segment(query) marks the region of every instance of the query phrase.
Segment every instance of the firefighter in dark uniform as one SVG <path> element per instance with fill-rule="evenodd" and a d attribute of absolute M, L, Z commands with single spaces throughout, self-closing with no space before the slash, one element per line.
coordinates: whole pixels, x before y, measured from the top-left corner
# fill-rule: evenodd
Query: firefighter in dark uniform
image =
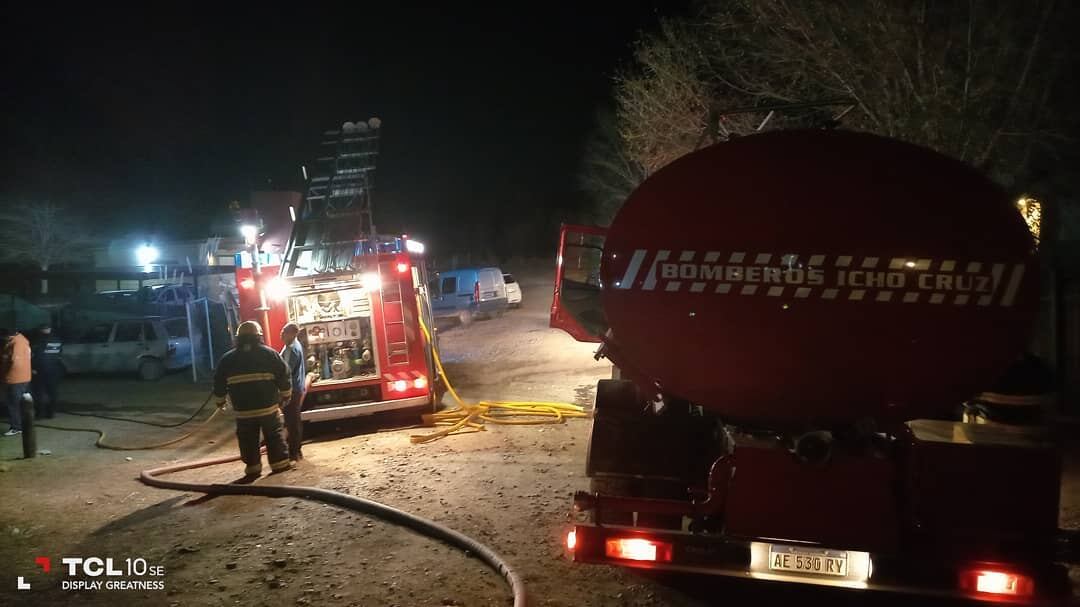
<path fill-rule="evenodd" d="M 260 433 L 265 440 L 271 473 L 281 472 L 292 468 L 295 464 L 290 460 L 284 435 L 281 406 L 290 400 L 292 392 L 292 381 L 284 361 L 275 351 L 262 343 L 262 328 L 255 321 L 246 321 L 237 328 L 236 347 L 224 355 L 215 371 L 214 392 L 220 408 L 225 406 L 227 395 L 232 404 L 236 419 L 236 431 L 241 457 L 246 466 L 245 477 L 261 476 Z"/>
<path fill-rule="evenodd" d="M 31 362 L 33 376 L 31 383 L 31 390 L 38 418 L 53 419 L 58 399 L 58 385 L 63 374 L 63 370 L 61 362 L 62 342 L 54 338 L 50 325 L 43 325 L 36 330 L 30 339 L 32 357 Z"/>
<path fill-rule="evenodd" d="M 1056 375 L 1040 357 L 1025 351 L 1006 371 L 991 389 L 980 393 L 963 405 L 962 420 L 967 423 L 984 424 L 989 422 L 1017 425 L 1036 425 L 1044 421 L 1057 396 Z"/>

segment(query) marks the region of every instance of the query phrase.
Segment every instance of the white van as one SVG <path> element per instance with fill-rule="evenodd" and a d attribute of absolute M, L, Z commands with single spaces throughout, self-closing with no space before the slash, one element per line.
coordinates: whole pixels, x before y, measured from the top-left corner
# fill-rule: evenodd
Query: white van
<path fill-rule="evenodd" d="M 431 285 L 433 314 L 438 318 L 456 317 L 465 325 L 478 316 L 499 316 L 504 312 L 508 304 L 505 284 L 501 269 L 494 267 L 485 268 L 468 268 L 439 272 Z"/>

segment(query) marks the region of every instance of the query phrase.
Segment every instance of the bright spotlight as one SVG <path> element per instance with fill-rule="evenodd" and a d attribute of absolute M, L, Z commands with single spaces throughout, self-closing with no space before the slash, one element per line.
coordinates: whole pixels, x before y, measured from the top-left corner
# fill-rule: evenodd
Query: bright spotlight
<path fill-rule="evenodd" d="M 245 243 L 250 245 L 255 243 L 257 235 L 257 230 L 256 226 L 249 224 L 245 224 L 240 227 L 240 231 L 243 236 L 245 240 Z"/>
<path fill-rule="evenodd" d="M 372 272 L 361 275 L 361 283 L 363 288 L 369 291 L 376 291 L 381 289 L 381 280 L 379 274 Z"/>
<path fill-rule="evenodd" d="M 287 297 L 289 293 L 289 286 L 283 277 L 278 276 L 273 278 L 267 283 L 266 292 L 271 299 L 278 301 L 284 301 Z"/>
<path fill-rule="evenodd" d="M 154 263 L 159 258 L 159 252 L 157 248 L 148 244 L 144 244 L 136 249 L 135 254 L 137 264 L 146 267 Z"/>

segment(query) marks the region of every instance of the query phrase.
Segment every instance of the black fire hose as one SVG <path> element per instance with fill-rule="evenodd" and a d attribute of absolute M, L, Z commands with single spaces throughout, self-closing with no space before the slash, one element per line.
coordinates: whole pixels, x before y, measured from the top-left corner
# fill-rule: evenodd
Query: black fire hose
<path fill-rule="evenodd" d="M 173 423 L 161 423 L 124 417 L 119 417 L 81 411 L 74 411 L 67 409 L 62 410 L 63 413 L 70 415 L 84 417 L 88 417 L 146 425 L 161 428 L 173 428 L 182 426 L 194 420 L 209 404 L 213 394 L 209 393 L 200 406 L 188 417 L 182 421 Z"/>
<path fill-rule="evenodd" d="M 526 607 L 527 601 L 523 580 L 494 550 L 463 534 L 429 520 L 381 503 L 327 489 L 302 486 L 233 484 L 212 483 L 208 484 L 164 480 L 156 477 L 163 475 L 191 469 L 238 461 L 238 455 L 174 464 L 142 471 L 139 478 L 140 482 L 151 487 L 223 495 L 255 495 L 267 497 L 295 497 L 320 501 L 378 517 L 389 522 L 408 527 L 424 535 L 444 542 L 479 558 L 505 578 L 511 589 L 514 599 L 514 607 Z"/>

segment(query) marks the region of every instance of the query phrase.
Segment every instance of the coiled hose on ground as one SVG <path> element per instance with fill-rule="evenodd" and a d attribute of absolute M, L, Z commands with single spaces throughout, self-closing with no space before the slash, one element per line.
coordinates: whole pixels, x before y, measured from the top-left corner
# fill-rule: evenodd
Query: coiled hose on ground
<path fill-rule="evenodd" d="M 527 425 L 561 423 L 568 418 L 587 418 L 588 414 L 581 406 L 567 403 L 538 401 L 480 401 L 476 403 L 467 403 L 457 394 L 444 369 L 437 349 L 432 348 L 433 359 L 442 381 L 456 405 L 453 409 L 422 415 L 423 426 L 442 428 L 426 434 L 409 436 L 412 443 L 427 443 L 455 434 L 482 431 L 485 423 L 513 425 Z M 432 336 L 421 317 L 419 325 L 428 342 L 432 343 Z"/>

